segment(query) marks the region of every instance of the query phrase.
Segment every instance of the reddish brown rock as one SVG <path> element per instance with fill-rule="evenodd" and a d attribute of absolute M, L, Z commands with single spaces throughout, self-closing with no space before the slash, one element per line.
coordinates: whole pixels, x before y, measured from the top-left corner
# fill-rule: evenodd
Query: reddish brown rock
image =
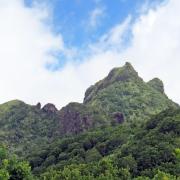
<path fill-rule="evenodd" d="M 92 118 L 86 107 L 82 104 L 78 103 L 70 103 L 70 104 L 60 110 L 59 114 L 61 130 L 64 134 L 77 134 L 84 131 L 90 129 L 88 128 L 92 127 Z"/>

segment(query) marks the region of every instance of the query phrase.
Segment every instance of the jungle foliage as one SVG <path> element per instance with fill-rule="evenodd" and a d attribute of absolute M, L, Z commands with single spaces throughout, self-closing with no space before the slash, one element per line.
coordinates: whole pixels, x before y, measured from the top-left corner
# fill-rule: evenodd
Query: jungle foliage
<path fill-rule="evenodd" d="M 0 105 L 0 180 L 32 180 L 36 179 L 45 180 L 151 180 L 180 180 L 180 107 L 166 96 L 162 81 L 157 78 L 155 78 L 148 82 L 144 82 L 139 76 L 130 63 L 126 63 L 122 68 L 115 68 L 109 73 L 107 77 L 87 89 L 83 103 L 71 103 L 59 110 L 52 104 L 48 103 L 42 109 L 40 102 L 35 106 L 30 105 L 18 100 L 14 100 Z"/>

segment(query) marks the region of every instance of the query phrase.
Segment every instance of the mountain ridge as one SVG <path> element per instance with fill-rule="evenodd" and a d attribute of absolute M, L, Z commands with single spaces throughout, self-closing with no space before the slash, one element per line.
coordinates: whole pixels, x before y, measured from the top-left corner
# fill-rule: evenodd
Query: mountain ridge
<path fill-rule="evenodd" d="M 115 82 L 120 81 L 128 81 L 130 79 L 136 79 L 142 80 L 138 75 L 138 74 L 135 70 L 131 64 L 132 63 L 126 62 L 124 66 L 118 68 L 114 68 L 109 72 L 108 76 L 101 80 L 96 83 L 88 88 L 85 93 L 84 102 L 85 103 L 90 100 L 89 99 L 88 97 L 90 93 L 91 94 L 93 90 L 96 92 L 93 93 L 97 93 L 98 91 L 103 89 Z M 95 90 L 93 88 L 97 88 Z"/>
<path fill-rule="evenodd" d="M 40 142 L 45 144 L 50 142 L 55 138 L 73 134 L 78 134 L 95 128 L 107 126 L 113 126 L 124 123 L 134 124 L 138 125 L 139 121 L 145 121 L 151 116 L 171 107 L 176 107 L 178 106 L 167 97 L 162 89 L 163 83 L 157 78 L 147 83 L 140 77 L 131 64 L 127 62 L 123 67 L 112 69 L 107 77 L 90 87 L 91 91 L 90 99 L 86 100 L 89 89 L 88 88 L 85 94 L 85 99 L 84 103 L 70 103 L 59 110 L 55 106 L 54 104 L 49 103 L 41 107 L 40 102 L 36 105 L 29 105 L 21 101 L 17 100 L 10 101 L 1 105 L 0 106 L 0 139 L 11 145 L 12 149 L 14 149 L 14 145 L 19 149 L 17 153 L 23 153 L 28 151 Z M 27 150 L 28 144 L 32 144 Z"/>
<path fill-rule="evenodd" d="M 119 111 L 123 113 L 127 119 L 133 119 L 133 112 L 126 111 L 129 109 L 132 110 L 136 110 L 136 114 L 138 111 L 141 113 L 134 116 L 142 116 L 144 113 L 139 111 L 143 111 L 146 116 L 153 115 L 153 111 L 157 113 L 164 110 L 170 106 L 179 106 L 172 102 L 167 96 L 164 92 L 164 86 L 161 80 L 157 79 L 158 78 L 154 79 L 149 82 L 144 82 L 142 78 L 138 74 L 130 63 L 126 63 L 123 67 L 118 68 L 114 68 L 104 79 L 98 82 L 94 85 L 90 86 L 85 93 L 84 104 L 91 107 L 100 107 L 104 114 L 111 114 Z M 150 109 L 149 113 L 146 107 Z"/>
<path fill-rule="evenodd" d="M 154 180 L 158 177 L 163 177 L 166 179 L 177 180 L 175 176 L 180 176 L 179 168 L 180 152 L 179 142 L 180 128 L 180 109 L 179 105 L 170 100 L 165 93 L 163 83 L 160 79 L 155 78 L 148 82 L 144 82 L 130 63 L 126 63 L 123 67 L 112 69 L 106 77 L 87 89 L 83 103 L 72 102 L 58 110 L 54 104 L 48 103 L 43 106 L 39 102 L 35 105 L 30 105 L 18 100 L 13 100 L 0 105 L 0 161 L 10 163 L 8 159 L 3 160 L 4 149 L 5 145 L 9 148 L 10 154 L 15 153 L 19 158 L 28 160 L 31 164 L 17 161 L 13 162 L 18 165 L 18 167 L 8 163 L 8 171 L 11 177 L 25 177 L 24 171 L 28 173 L 31 177 L 30 171 L 31 167 L 35 179 L 49 180 L 60 179 L 64 180 L 71 179 L 77 180 L 82 179 L 86 180 L 93 179 L 116 180 L 120 179 L 133 180 L 141 179 Z M 3 163 L 0 163 L 0 180 L 2 175 L 1 170 Z M 7 166 L 3 166 L 3 172 L 7 170 Z"/>

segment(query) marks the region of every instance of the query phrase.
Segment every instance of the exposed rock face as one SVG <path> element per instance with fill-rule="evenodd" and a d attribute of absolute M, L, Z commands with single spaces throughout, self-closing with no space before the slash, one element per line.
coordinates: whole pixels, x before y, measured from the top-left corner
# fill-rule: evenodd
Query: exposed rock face
<path fill-rule="evenodd" d="M 113 117 L 115 121 L 115 123 L 116 123 L 120 124 L 124 122 L 125 118 L 124 120 L 124 116 L 123 113 L 119 112 L 115 112 L 114 114 L 113 112 Z"/>
<path fill-rule="evenodd" d="M 92 118 L 88 110 L 83 104 L 77 103 L 70 103 L 70 104 L 60 110 L 59 114 L 60 120 L 60 124 L 62 133 L 69 134 L 77 134 L 84 131 L 88 129 L 92 126 Z"/>
<path fill-rule="evenodd" d="M 42 111 L 43 111 L 49 114 L 56 113 L 58 112 L 58 109 L 56 108 L 54 104 L 49 103 L 45 105 L 42 109 Z"/>

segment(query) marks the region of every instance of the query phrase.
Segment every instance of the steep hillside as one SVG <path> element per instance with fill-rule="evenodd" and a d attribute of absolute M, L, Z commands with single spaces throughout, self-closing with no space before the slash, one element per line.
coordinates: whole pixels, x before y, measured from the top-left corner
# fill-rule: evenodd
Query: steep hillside
<path fill-rule="evenodd" d="M 144 176 L 152 178 L 158 174 L 159 170 L 171 175 L 166 176 L 170 178 L 164 178 L 170 180 L 176 177 L 173 176 L 180 176 L 180 160 L 177 155 L 180 144 L 180 109 L 173 109 L 171 108 L 153 117 L 140 127 L 131 128 L 125 124 L 114 127 L 99 129 L 73 137 L 73 136 L 57 140 L 45 149 L 34 152 L 28 158 L 33 168 L 34 173 L 42 173 L 47 172 L 41 177 L 51 178 L 55 177 L 65 179 L 65 176 L 72 177 L 76 180 L 80 178 L 89 179 L 86 177 L 90 177 L 93 179 L 101 179 L 100 176 L 108 176 L 103 179 L 132 179 L 138 176 L 143 176 L 142 179 L 149 179 Z M 162 177 L 163 173 L 160 173 Z"/>
<path fill-rule="evenodd" d="M 82 133 L 99 127 L 116 126 L 116 125 L 128 122 L 130 126 L 134 127 L 140 124 L 139 122 L 144 122 L 152 116 L 170 107 L 174 107 L 178 106 L 165 95 L 162 81 L 156 78 L 146 84 L 138 75 L 130 63 L 126 63 L 123 67 L 113 69 L 106 78 L 98 82 L 87 90 L 85 94 L 84 103 L 71 103 L 59 110 L 52 104 L 47 104 L 41 108 L 41 104 L 39 103 L 35 106 L 29 105 L 17 100 L 11 101 L 4 104 L 0 105 L 0 140 L 8 145 L 12 151 L 23 156 L 26 154 L 31 153 L 31 150 L 38 148 L 38 145 L 42 147 L 56 138 L 61 138 L 67 135 Z"/>
<path fill-rule="evenodd" d="M 0 138 L 1 142 L 6 143 L 10 148 L 10 149 L 19 154 L 27 152 L 36 147 L 40 143 L 41 145 L 50 142 L 53 138 L 59 134 L 58 125 L 58 118 L 57 111 L 54 106 L 49 104 L 44 106 L 41 110 L 40 104 L 37 104 L 37 106 L 32 106 L 28 105 L 23 102 L 16 100 L 14 100 L 1 105 L 0 106 Z"/>
<path fill-rule="evenodd" d="M 84 103 L 70 103 L 59 111 L 54 105 L 49 103 L 42 107 L 40 103 L 34 106 L 26 104 L 18 100 L 14 100 L 0 105 L 0 142 L 7 145 L 11 153 L 16 153 L 20 159 L 25 159 L 29 161 L 32 168 L 33 175 L 32 175 L 28 164 L 13 157 L 12 160 L 4 157 L 4 145 L 0 147 L 0 179 L 6 180 L 8 176 L 12 174 L 12 177 L 18 178 L 28 176 L 32 179 L 56 180 L 89 180 L 93 179 L 102 180 L 129 180 L 133 179 L 140 180 L 159 179 L 176 180 L 180 175 L 180 107 L 165 95 L 163 82 L 157 78 L 155 78 L 146 83 L 139 76 L 130 63 L 126 63 L 123 67 L 113 69 L 107 77 L 88 88 L 85 94 Z"/>
<path fill-rule="evenodd" d="M 50 145 L 42 147 L 37 150 L 33 150 L 27 158 L 32 166 L 34 173 L 41 173 L 51 166 L 57 167 L 57 169 L 63 169 L 67 165 L 73 164 L 90 163 L 99 160 L 108 155 L 112 153 L 116 148 L 120 147 L 125 144 L 131 135 L 133 135 L 133 130 L 124 124 L 116 127 L 111 127 L 101 128 L 74 136 L 69 136 L 65 138 L 57 139 Z"/>
<path fill-rule="evenodd" d="M 132 157 L 136 162 L 136 169 L 129 167 L 131 172 L 135 175 L 143 175 L 152 177 L 158 169 L 175 175 L 180 176 L 180 159 L 177 158 L 175 152 L 177 148 L 180 148 L 180 109 L 173 109 L 171 108 L 153 117 L 145 124 L 141 130 L 137 132 L 131 141 L 121 149 L 121 153 L 117 156 L 119 160 L 119 166 L 125 165 L 123 164 L 128 162 L 127 157 Z"/>
<path fill-rule="evenodd" d="M 78 103 L 71 103 L 64 107 L 59 111 L 60 126 L 61 128 L 60 130 L 62 134 L 77 134 L 81 132 L 89 130 L 93 125 L 93 112 L 88 108 L 82 104 Z"/>
<path fill-rule="evenodd" d="M 120 124 L 125 121 L 126 122 L 128 121 L 133 126 L 137 125 L 139 121 L 146 121 L 149 117 L 162 111 L 170 107 L 178 107 L 178 105 L 171 101 L 166 95 L 164 91 L 164 86 L 162 81 L 157 78 L 155 78 L 147 83 L 143 81 L 143 79 L 139 77 L 137 72 L 134 69 L 130 63 L 126 63 L 123 67 L 118 68 L 114 68 L 108 75 L 108 76 L 94 85 L 87 89 L 85 95 L 83 104 L 77 103 L 71 103 L 64 107 L 59 111 L 60 117 L 60 124 L 62 132 L 66 134 L 77 134 L 93 128 L 103 126 Z"/>
<path fill-rule="evenodd" d="M 87 90 L 85 94 L 84 103 L 86 105 L 90 108 L 100 109 L 101 113 L 106 115 L 106 119 L 111 119 L 113 112 L 122 112 L 128 121 L 141 120 L 148 119 L 151 115 L 156 114 L 172 106 L 177 106 L 172 101 L 168 99 L 164 92 L 164 89 L 162 81 L 156 78 L 151 81 L 147 83 L 142 80 L 138 75 L 138 74 L 134 69 L 130 63 L 126 63 L 123 67 L 119 68 L 115 68 L 111 71 L 107 77 L 102 80 L 98 82 Z"/>

